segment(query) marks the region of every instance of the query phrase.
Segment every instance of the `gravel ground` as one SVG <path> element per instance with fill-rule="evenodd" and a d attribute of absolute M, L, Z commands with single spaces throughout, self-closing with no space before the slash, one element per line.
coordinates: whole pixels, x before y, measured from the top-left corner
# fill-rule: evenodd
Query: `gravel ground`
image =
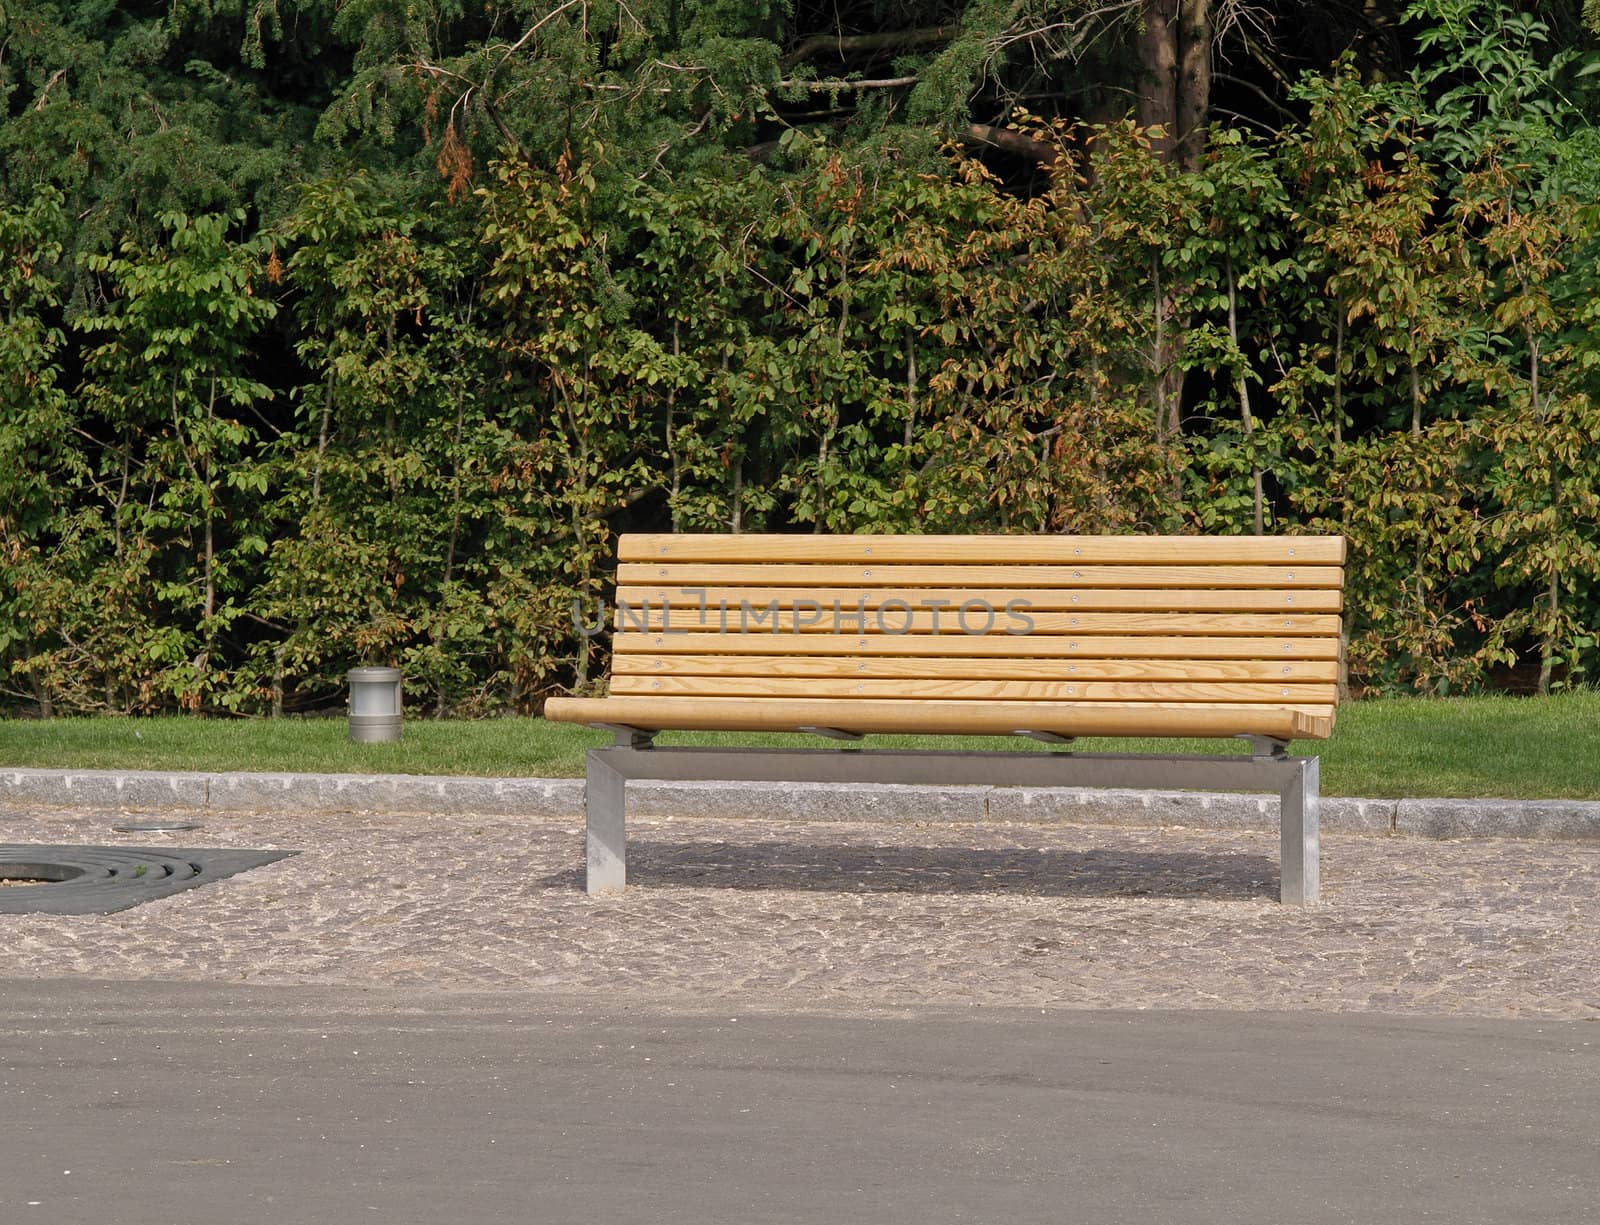
<path fill-rule="evenodd" d="M 630 889 L 622 899 L 591 900 L 581 891 L 582 829 L 577 821 L 378 815 L 204 817 L 199 832 L 115 834 L 113 812 L 0 809 L 0 842 L 296 849 L 296 857 L 104 918 L 0 915 L 0 977 L 138 979 L 596 992 L 642 999 L 741 999 L 816 1008 L 997 1003 L 1055 1008 L 1200 1008 L 1600 1018 L 1600 843 L 1325 835 L 1322 906 L 1305 912 L 1278 906 L 1275 833 L 1071 825 L 641 820 L 630 822 Z"/>

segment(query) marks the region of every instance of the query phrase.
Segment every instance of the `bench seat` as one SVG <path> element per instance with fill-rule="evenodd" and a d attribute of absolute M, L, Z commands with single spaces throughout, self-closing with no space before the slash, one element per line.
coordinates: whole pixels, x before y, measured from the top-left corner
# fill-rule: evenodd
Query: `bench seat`
<path fill-rule="evenodd" d="M 1279 789 L 1296 811 L 1291 883 L 1290 825 L 1285 822 L 1285 900 L 1315 900 L 1316 761 L 1283 756 L 1287 741 L 1328 737 L 1337 709 L 1345 541 L 1338 537 L 635 535 L 621 537 L 608 696 L 548 700 L 546 718 L 614 729 L 625 739 L 590 754 L 590 889 L 596 893 L 622 887 L 622 778 L 757 776 L 762 770 L 722 755 L 693 757 L 694 750 L 649 749 L 650 737 L 662 730 L 809 732 L 845 739 L 871 734 L 1026 735 L 1052 742 L 1087 737 L 1249 737 L 1274 762 L 1253 774 L 1226 764 L 1182 766 L 1175 775 L 1199 786 L 1257 785 Z M 773 757 L 771 768 L 796 779 L 839 776 L 838 767 L 815 764 L 800 751 Z M 1057 753 L 1056 775 L 1078 778 L 1093 765 L 1092 755 Z M 880 762 L 895 778 L 919 778 L 910 754 Z M 1022 767 L 972 761 L 973 773 L 996 778 Z M 850 776 L 870 776 L 868 753 Z"/>
<path fill-rule="evenodd" d="M 1283 741 L 1328 737 L 1333 723 L 1332 712 L 1275 705 L 1133 702 L 970 701 L 915 699 L 819 699 L 747 697 L 618 697 L 589 699 L 552 699 L 550 718 L 594 726 L 662 730 L 804 732 L 825 729 L 857 734 L 909 734 L 1010 736 L 1033 732 L 1070 737 L 1118 737 L 1193 738 L 1257 736 Z"/>
<path fill-rule="evenodd" d="M 638 534 L 621 537 L 609 697 L 550 700 L 549 719 L 657 730 L 793 731 L 821 727 L 856 733 L 1189 737 L 1262 736 L 1280 740 L 1327 738 L 1335 717 L 1344 542 L 1337 537 L 819 536 Z"/>

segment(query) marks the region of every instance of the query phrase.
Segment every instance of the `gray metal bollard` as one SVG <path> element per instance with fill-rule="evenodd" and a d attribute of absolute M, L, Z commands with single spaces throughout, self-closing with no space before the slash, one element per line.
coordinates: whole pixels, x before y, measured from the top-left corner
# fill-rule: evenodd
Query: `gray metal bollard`
<path fill-rule="evenodd" d="M 402 694 L 402 673 L 400 669 L 389 667 L 360 667 L 349 670 L 349 740 L 355 743 L 394 742 L 402 739 L 403 721 Z"/>

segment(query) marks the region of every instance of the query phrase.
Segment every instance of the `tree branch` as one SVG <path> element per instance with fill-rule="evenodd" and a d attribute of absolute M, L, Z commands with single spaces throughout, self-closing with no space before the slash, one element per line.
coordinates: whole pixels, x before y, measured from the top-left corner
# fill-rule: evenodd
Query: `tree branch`
<path fill-rule="evenodd" d="M 849 80 L 834 79 L 824 80 L 787 79 L 778 81 L 779 88 L 796 88 L 816 92 L 831 91 L 835 92 L 862 89 L 892 88 L 913 85 L 920 79 L 917 75 L 903 77 Z"/>
<path fill-rule="evenodd" d="M 32 109 L 36 112 L 43 111 L 49 93 L 66 73 L 66 69 L 62 68 L 55 71 L 44 85 Z"/>
<path fill-rule="evenodd" d="M 1290 123 L 1294 123 L 1298 117 L 1293 112 L 1255 83 L 1246 79 L 1227 73 L 1213 73 L 1214 78 L 1244 89 L 1253 93 Z"/>
<path fill-rule="evenodd" d="M 841 59 L 853 52 L 908 48 L 948 42 L 957 34 L 957 28 L 953 26 L 937 26 L 854 35 L 815 34 L 802 39 L 795 48 L 781 58 L 780 65 L 787 69 L 825 52 L 832 52 Z"/>
<path fill-rule="evenodd" d="M 1055 146 L 1029 137 L 1015 131 L 986 124 L 973 123 L 968 126 L 968 140 L 973 143 L 995 148 L 1033 160 L 1046 167 L 1053 165 L 1061 153 Z"/>
<path fill-rule="evenodd" d="M 451 108 L 452 118 L 458 110 L 465 115 L 474 93 L 479 93 L 479 105 L 504 142 L 514 150 L 525 164 L 531 165 L 535 164 L 524 146 L 505 122 L 485 89 L 465 76 L 420 58 L 412 64 L 413 69 L 424 72 L 436 78 L 448 78 L 466 85 L 466 90 L 457 99 Z"/>
<path fill-rule="evenodd" d="M 567 10 L 578 4 L 581 0 L 565 0 L 567 1 L 533 24 L 515 43 L 504 47 L 504 53 L 494 69 L 496 72 L 508 60 L 544 26 Z M 485 49 L 500 49 L 497 47 Z"/>

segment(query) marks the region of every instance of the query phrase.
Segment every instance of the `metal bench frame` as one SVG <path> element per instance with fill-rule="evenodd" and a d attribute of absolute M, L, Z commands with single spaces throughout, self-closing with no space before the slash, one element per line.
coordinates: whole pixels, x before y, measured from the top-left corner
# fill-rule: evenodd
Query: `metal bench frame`
<path fill-rule="evenodd" d="M 1052 751 L 801 749 L 655 747 L 653 731 L 605 725 L 617 735 L 614 746 L 588 750 L 586 762 L 587 890 L 591 896 L 620 893 L 626 882 L 626 784 L 631 780 L 999 785 L 1275 792 L 1280 795 L 1281 901 L 1289 905 L 1311 905 L 1319 901 L 1319 757 L 1288 757 L 1284 742 L 1250 735 L 1250 755 L 1175 755 L 1077 753 L 1063 747 Z M 834 739 L 859 739 L 851 733 L 816 727 L 810 730 Z M 1065 745 L 1064 738 L 1039 735 L 1034 738 Z"/>

